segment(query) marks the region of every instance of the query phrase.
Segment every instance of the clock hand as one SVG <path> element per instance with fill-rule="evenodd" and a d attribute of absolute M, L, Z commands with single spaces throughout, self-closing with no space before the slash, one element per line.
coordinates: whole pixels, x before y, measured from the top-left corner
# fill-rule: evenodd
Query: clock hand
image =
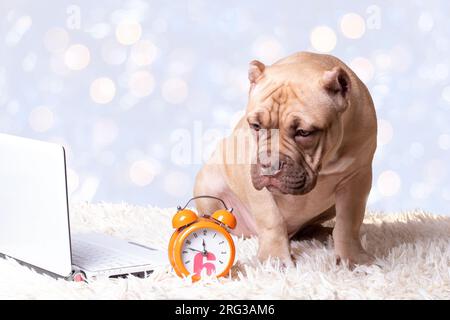
<path fill-rule="evenodd" d="M 203 252 L 205 256 L 209 253 L 208 252 L 206 249 L 206 244 L 204 239 L 202 239 L 203 251 Z"/>
<path fill-rule="evenodd" d="M 202 253 L 203 256 L 207 256 L 208 252 L 207 251 L 203 251 L 191 248 L 188 248 L 189 250 L 194 251 L 201 253 Z"/>

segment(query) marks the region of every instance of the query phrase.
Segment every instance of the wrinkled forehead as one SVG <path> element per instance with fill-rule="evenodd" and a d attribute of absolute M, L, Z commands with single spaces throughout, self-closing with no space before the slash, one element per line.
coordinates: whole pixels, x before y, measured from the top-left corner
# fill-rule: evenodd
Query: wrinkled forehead
<path fill-rule="evenodd" d="M 314 127 L 318 129 L 326 128 L 336 117 L 336 112 L 332 105 L 332 101 L 319 84 L 317 79 L 313 77 L 289 77 L 289 73 L 283 77 L 274 77 L 269 73 L 255 87 L 250 96 L 248 114 L 250 119 L 253 119 L 269 127 L 277 127 L 284 124 L 302 126 Z"/>

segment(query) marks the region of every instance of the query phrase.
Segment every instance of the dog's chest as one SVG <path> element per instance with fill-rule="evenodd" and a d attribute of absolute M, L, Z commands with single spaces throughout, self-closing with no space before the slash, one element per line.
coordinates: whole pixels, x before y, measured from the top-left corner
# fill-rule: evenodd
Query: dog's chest
<path fill-rule="evenodd" d="M 337 182 L 332 179 L 326 179 L 326 181 L 320 181 L 314 189 L 309 194 L 297 196 L 293 195 L 283 195 L 276 198 L 276 201 L 281 214 L 283 215 L 289 234 L 294 233 L 335 204 L 335 187 Z"/>

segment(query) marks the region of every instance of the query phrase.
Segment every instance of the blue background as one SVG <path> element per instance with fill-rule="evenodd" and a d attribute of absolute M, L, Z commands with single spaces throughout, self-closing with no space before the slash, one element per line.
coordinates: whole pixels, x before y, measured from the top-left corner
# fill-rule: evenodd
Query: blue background
<path fill-rule="evenodd" d="M 360 75 L 373 95 L 379 120 L 379 146 L 374 163 L 374 179 L 369 208 L 388 212 L 418 208 L 449 215 L 450 193 L 449 165 L 450 157 L 450 80 L 449 76 L 450 54 L 450 3 L 446 1 L 276 1 L 79 1 L 75 4 L 69 1 L 2 1 L 0 6 L 0 131 L 60 143 L 67 147 L 69 162 L 69 182 L 72 201 L 102 201 L 171 206 L 183 203 L 191 194 L 194 177 L 201 164 L 180 164 L 174 150 L 173 132 L 192 134 L 192 143 L 203 141 L 206 154 L 214 143 L 214 139 L 193 134 L 195 128 L 208 136 L 208 131 L 216 130 L 214 137 L 227 134 L 246 104 L 248 62 L 256 58 L 269 65 L 284 56 L 300 50 L 325 51 L 340 57 Z"/>

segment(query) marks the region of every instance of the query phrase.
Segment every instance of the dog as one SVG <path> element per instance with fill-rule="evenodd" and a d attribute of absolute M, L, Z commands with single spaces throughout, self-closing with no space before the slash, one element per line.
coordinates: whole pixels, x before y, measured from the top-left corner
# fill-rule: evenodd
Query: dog
<path fill-rule="evenodd" d="M 270 257 L 279 259 L 286 268 L 294 265 L 290 250 L 290 239 L 314 229 L 320 230 L 323 222 L 335 218 L 334 227 L 331 232 L 338 261 L 345 260 L 351 265 L 372 263 L 373 259 L 362 247 L 359 235 L 364 216 L 367 198 L 371 188 L 372 176 L 372 162 L 376 147 L 377 123 L 374 105 L 367 87 L 347 65 L 334 56 L 300 51 L 269 66 L 255 60 L 250 62 L 248 71 L 249 85 L 248 103 L 245 114 L 236 126 L 230 136 L 220 141 L 211 158 L 206 162 L 197 175 L 194 188 L 194 195 L 214 195 L 223 199 L 234 208 L 238 223 L 235 234 L 245 236 L 258 235 L 258 257 L 262 262 Z M 219 209 L 219 204 L 208 199 L 197 199 L 196 205 L 199 212 L 212 212 Z M 245 161 L 237 161 L 236 154 L 240 155 Z"/>

